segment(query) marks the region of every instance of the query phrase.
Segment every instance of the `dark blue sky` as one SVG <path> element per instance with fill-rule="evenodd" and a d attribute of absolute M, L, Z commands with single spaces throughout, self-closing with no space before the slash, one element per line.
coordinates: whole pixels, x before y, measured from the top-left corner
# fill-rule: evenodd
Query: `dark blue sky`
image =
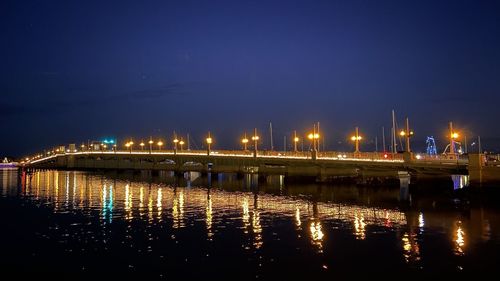
<path fill-rule="evenodd" d="M 256 127 L 266 131 L 270 120 L 275 128 L 275 146 L 282 148 L 283 136 L 296 129 L 302 133 L 316 121 L 320 121 L 329 149 L 340 149 L 356 125 L 369 140 L 380 134 L 381 126 L 390 127 L 390 109 L 395 108 L 399 124 L 407 114 L 416 132 L 414 140 L 417 146 L 424 146 L 426 135 L 433 135 L 438 139 L 445 139 L 447 122 L 451 121 L 471 138 L 481 135 L 487 148 L 500 136 L 500 1 L 168 1 L 44 1 L 1 1 L 0 6 L 1 37 L 0 90 L 0 111 L 1 123 L 0 154 L 21 155 L 60 143 L 79 142 L 106 136 L 127 137 L 168 136 L 175 130 L 180 133 L 190 132 L 199 145 L 206 130 L 213 131 L 218 146 L 237 146 L 239 135 Z M 363 149 L 374 150 L 368 144 Z"/>

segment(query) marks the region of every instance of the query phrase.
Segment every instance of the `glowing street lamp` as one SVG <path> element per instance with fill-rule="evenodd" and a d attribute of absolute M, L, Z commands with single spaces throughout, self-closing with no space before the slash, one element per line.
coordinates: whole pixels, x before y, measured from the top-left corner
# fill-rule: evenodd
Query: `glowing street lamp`
<path fill-rule="evenodd" d="M 255 127 L 254 129 L 254 133 L 252 137 L 253 138 L 251 138 L 254 143 L 254 157 L 257 157 L 258 147 L 258 142 L 260 138 L 257 133 L 257 129 Z"/>
<path fill-rule="evenodd" d="M 140 147 L 141 145 L 141 150 L 144 150 L 145 143 L 142 141 L 141 140 Z"/>
<path fill-rule="evenodd" d="M 410 119 L 406 118 L 406 126 L 405 130 L 400 131 L 400 135 L 401 137 L 405 137 L 406 143 L 406 152 L 410 152 L 411 151 L 410 146 L 410 136 L 411 138 L 414 134 L 414 133 L 409 127 L 409 120 Z"/>
<path fill-rule="evenodd" d="M 351 140 L 355 142 L 355 153 L 359 153 L 360 152 L 359 147 L 359 143 L 362 138 L 359 134 L 359 130 L 357 126 L 355 129 L 355 135 L 351 137 Z"/>
<path fill-rule="evenodd" d="M 208 133 L 208 137 L 206 138 L 207 148 L 207 155 L 210 155 L 211 147 L 211 143 L 212 145 L 213 140 L 211 136 L 210 131 Z"/>
<path fill-rule="evenodd" d="M 450 141 L 450 154 L 454 154 L 455 152 L 455 143 L 458 138 L 459 138 L 459 134 L 455 131 L 453 130 L 453 126 L 452 122 L 449 122 Z"/>
<path fill-rule="evenodd" d="M 127 149 L 130 149 L 130 153 L 132 153 L 132 145 L 129 143 L 131 142 L 127 142 L 125 145 L 126 148 L 127 146 Z"/>
<path fill-rule="evenodd" d="M 157 146 L 158 144 L 158 150 L 160 151 L 163 144 L 163 142 L 162 141 L 158 141 Z"/>
<path fill-rule="evenodd" d="M 152 138 L 151 136 L 149 142 L 148 140 L 149 148 L 150 153 L 152 153 L 152 147 L 154 143 L 154 140 L 153 142 Z"/>
<path fill-rule="evenodd" d="M 247 137 L 246 131 L 244 137 L 241 141 L 242 142 L 244 147 L 244 151 L 247 151 L 247 145 L 249 141 Z"/>
<path fill-rule="evenodd" d="M 319 141 L 320 136 L 318 132 L 316 130 L 316 124 L 314 124 L 312 133 L 308 134 L 308 139 L 310 139 L 312 143 L 312 148 L 311 155 L 313 160 L 316 160 L 317 158 L 317 146 L 316 146 Z"/>
<path fill-rule="evenodd" d="M 185 143 L 182 138 L 182 136 L 180 142 L 179 140 L 180 150 L 183 151 L 183 146 Z"/>
<path fill-rule="evenodd" d="M 177 145 L 179 141 L 177 138 L 176 134 L 174 132 L 174 141 L 173 139 L 174 145 L 174 153 L 178 152 L 177 151 Z"/>
<path fill-rule="evenodd" d="M 293 140 L 294 144 L 294 152 L 295 152 L 299 151 L 297 149 L 297 145 L 300 140 L 297 136 L 297 132 L 295 130 L 294 132 L 294 136 Z"/>

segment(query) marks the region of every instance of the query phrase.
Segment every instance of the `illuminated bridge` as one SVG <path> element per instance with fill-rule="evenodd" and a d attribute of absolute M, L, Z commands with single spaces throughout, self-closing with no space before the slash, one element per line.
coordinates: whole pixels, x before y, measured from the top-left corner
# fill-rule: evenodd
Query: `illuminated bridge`
<path fill-rule="evenodd" d="M 369 183 L 375 179 L 400 179 L 401 183 L 409 183 L 410 178 L 414 179 L 450 178 L 451 175 L 469 175 L 471 184 L 494 183 L 500 181 L 500 166 L 493 162 L 486 161 L 484 156 L 479 154 L 438 156 L 416 155 L 407 152 L 403 153 L 349 152 L 267 152 L 261 151 L 197 150 L 184 151 L 174 150 L 151 150 L 81 151 L 62 149 L 58 152 L 35 155 L 21 164 L 26 168 L 42 169 L 123 170 L 133 170 L 172 171 L 180 173 L 191 171 L 205 173 L 256 173 L 266 175 L 278 174 L 287 177 L 306 177 L 313 178 L 317 181 L 328 181 L 340 178 L 355 178 L 361 183 Z"/>

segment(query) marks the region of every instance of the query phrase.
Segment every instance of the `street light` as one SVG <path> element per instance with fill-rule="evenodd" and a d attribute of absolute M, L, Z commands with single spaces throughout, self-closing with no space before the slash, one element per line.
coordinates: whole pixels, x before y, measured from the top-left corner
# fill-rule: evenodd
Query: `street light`
<path fill-rule="evenodd" d="M 297 145 L 300 140 L 297 136 L 297 132 L 295 130 L 294 133 L 294 139 L 293 137 L 294 145 L 294 152 L 297 152 Z"/>
<path fill-rule="evenodd" d="M 254 157 L 257 157 L 258 147 L 258 142 L 260 138 L 257 133 L 257 129 L 255 127 L 254 129 L 254 133 L 252 137 L 252 139 L 254 142 Z"/>
<path fill-rule="evenodd" d="M 406 126 L 405 130 L 400 131 L 400 135 L 401 137 L 405 137 L 406 143 L 406 152 L 410 152 L 410 136 L 411 138 L 414 134 L 414 133 L 409 127 L 409 120 L 410 119 L 406 118 Z"/>
<path fill-rule="evenodd" d="M 130 149 L 130 154 L 131 152 L 131 146 L 130 142 L 127 142 L 125 145 L 127 149 Z"/>
<path fill-rule="evenodd" d="M 245 131 L 244 138 L 240 141 L 242 142 L 244 147 L 244 151 L 247 151 L 247 145 L 249 141 L 247 137 L 246 133 Z"/>
<path fill-rule="evenodd" d="M 207 139 L 206 137 L 207 147 L 207 155 L 210 155 L 211 147 L 211 145 L 213 141 L 209 130 L 208 135 Z"/>
<path fill-rule="evenodd" d="M 141 150 L 144 150 L 145 143 L 142 141 L 141 140 L 140 147 L 141 145 Z"/>
<path fill-rule="evenodd" d="M 163 144 L 163 142 L 162 141 L 158 141 L 157 146 L 158 144 L 158 150 L 160 151 Z"/>
<path fill-rule="evenodd" d="M 454 131 L 452 122 L 449 122 L 450 140 L 450 154 L 454 154 L 455 152 L 455 143 L 458 138 L 459 138 L 459 134 L 455 131 Z"/>
<path fill-rule="evenodd" d="M 174 134 L 174 141 L 173 139 L 174 145 L 174 153 L 178 152 L 177 151 L 177 145 L 179 141 L 177 138 L 176 134 Z"/>
<path fill-rule="evenodd" d="M 149 142 L 148 140 L 150 153 L 152 153 L 152 146 L 154 142 L 152 139 L 152 138 L 151 136 Z"/>
<path fill-rule="evenodd" d="M 311 155 L 313 160 L 316 160 L 317 158 L 317 148 L 316 144 L 318 143 L 319 145 L 319 141 L 318 141 L 320 137 L 319 133 L 316 130 L 316 124 L 314 124 L 313 127 L 313 132 L 308 135 L 307 137 L 311 140 L 313 148 L 312 147 Z"/>
<path fill-rule="evenodd" d="M 185 142 L 183 141 L 182 136 L 180 142 L 179 140 L 180 150 L 183 151 L 183 146 Z"/>
<path fill-rule="evenodd" d="M 351 140 L 355 142 L 355 153 L 359 153 L 360 152 L 359 147 L 359 143 L 362 138 L 359 134 L 359 130 L 357 126 L 355 129 L 355 135 L 351 137 Z"/>

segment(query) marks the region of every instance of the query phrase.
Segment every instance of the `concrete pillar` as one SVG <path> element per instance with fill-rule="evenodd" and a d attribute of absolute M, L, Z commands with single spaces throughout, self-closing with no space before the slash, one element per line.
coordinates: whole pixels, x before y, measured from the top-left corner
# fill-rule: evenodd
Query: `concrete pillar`
<path fill-rule="evenodd" d="M 405 163 L 411 163 L 413 160 L 413 154 L 414 153 L 410 152 L 405 151 L 403 154 L 403 159 Z"/>
<path fill-rule="evenodd" d="M 482 175 L 482 171 L 484 164 L 484 155 L 482 154 L 468 154 L 468 163 L 469 181 L 471 186 L 481 186 L 483 181 Z"/>

